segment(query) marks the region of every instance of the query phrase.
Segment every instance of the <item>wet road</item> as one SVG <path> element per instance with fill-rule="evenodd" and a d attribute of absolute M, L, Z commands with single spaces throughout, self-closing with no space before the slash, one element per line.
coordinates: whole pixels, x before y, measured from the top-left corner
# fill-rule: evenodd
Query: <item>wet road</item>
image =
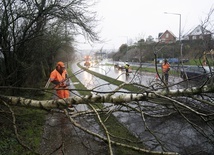
<path fill-rule="evenodd" d="M 141 85 L 148 86 L 155 85 L 153 84 L 159 83 L 158 86 L 161 82 L 159 78 L 158 78 L 156 73 L 142 72 L 134 70 L 130 71 L 132 72 L 128 74 L 130 75 L 126 77 L 125 70 L 119 70 L 113 66 L 100 65 L 96 65 L 89 68 L 91 70 L 99 73 L 116 79 L 126 83 L 136 83 Z M 176 83 L 179 83 L 184 80 L 179 77 L 169 75 L 169 83 L 168 85 L 170 89 L 176 89 L 183 88 L 183 86 Z M 171 69 L 170 72 L 176 72 L 175 70 Z M 80 64 L 83 65 L 83 63 Z M 161 74 L 160 75 L 161 77 Z"/>
<path fill-rule="evenodd" d="M 135 136 L 139 138 L 143 141 L 145 141 L 146 145 L 153 150 L 158 150 L 158 151 L 162 149 L 156 138 L 158 137 L 164 145 L 165 149 L 168 150 L 179 152 L 183 154 L 188 154 L 192 147 L 196 145 L 200 145 L 199 150 L 197 151 L 213 149 L 210 145 L 204 141 L 203 137 L 194 130 L 186 121 L 182 119 L 178 116 L 166 117 L 161 118 L 163 119 L 151 118 L 147 118 L 146 123 L 143 120 L 141 115 L 133 113 L 125 112 L 116 112 L 112 114 L 114 114 L 117 119 L 127 127 Z M 64 154 L 68 155 L 72 154 L 76 155 L 95 154 L 107 154 L 105 145 L 94 139 L 90 136 L 76 128 L 71 124 L 64 114 L 55 113 L 51 113 L 47 115 L 47 119 L 44 131 L 43 141 L 42 145 L 42 149 L 43 154 L 54 154 L 52 155 Z M 114 77 L 119 80 L 126 82 L 135 82 L 143 84 L 148 85 L 155 80 L 155 74 L 146 73 L 132 73 L 127 80 L 124 72 L 116 70 L 111 66 L 96 66 L 89 69 L 111 77 Z M 76 64 L 72 64 L 72 71 L 78 73 L 76 76 L 88 89 L 93 89 L 97 91 L 113 91 L 117 86 L 111 84 L 90 74 L 86 71 L 80 72 L 80 68 L 78 68 Z M 92 117 L 88 116 L 78 118 L 77 121 L 90 130 L 102 134 L 96 122 Z M 140 102 L 142 109 L 146 108 L 153 109 L 164 109 L 164 107 L 159 106 L 146 102 Z M 89 108 L 85 105 L 75 105 L 76 111 L 84 111 Z M 170 79 L 170 83 L 179 81 L 180 79 L 175 77 L 175 78 Z M 156 137 L 152 135 L 146 127 L 147 125 L 151 131 L 156 132 Z M 138 104 L 132 103 L 134 104 L 129 104 L 133 107 L 138 107 Z M 106 106 L 112 105 L 108 103 L 103 104 Z M 111 109 L 116 108 L 116 106 L 112 106 Z M 126 110 L 126 108 L 122 108 L 122 110 Z"/>
<path fill-rule="evenodd" d="M 194 129 L 194 128 L 178 115 L 170 116 L 172 117 L 154 118 L 147 118 L 146 123 L 142 118 L 142 116 L 137 114 L 131 113 L 120 112 L 116 112 L 112 114 L 114 114 L 118 120 L 122 123 L 135 135 L 143 141 L 147 141 L 146 144 L 148 147 L 158 151 L 162 150 L 161 145 L 162 144 L 158 144 L 159 139 L 164 145 L 165 150 L 169 150 L 182 153 L 180 154 L 191 154 L 192 151 L 201 153 L 205 154 L 209 154 L 214 148 L 208 143 L 206 143 L 204 137 Z M 108 76 L 112 77 L 125 82 L 134 83 L 134 82 L 149 86 L 151 83 L 156 81 L 156 75 L 151 73 L 131 73 L 128 79 L 126 77 L 124 71 L 117 70 L 112 66 L 107 66 L 102 65 L 89 68 L 91 70 L 102 74 Z M 106 82 L 88 73 L 84 73 L 76 76 L 83 82 L 85 86 L 90 89 L 106 83 Z M 146 102 L 139 102 L 143 109 L 147 111 L 147 107 L 152 110 L 147 112 L 152 113 L 158 109 L 164 109 L 166 108 L 159 105 Z M 183 80 L 178 77 L 170 77 L 169 84 L 177 83 Z M 107 86 L 99 87 L 100 91 L 107 90 L 113 90 L 116 86 L 111 85 Z M 176 85 L 172 88 L 174 89 L 180 88 L 184 86 L 178 85 Z M 140 105 L 132 103 L 134 104 L 129 104 L 133 107 L 137 107 Z M 148 131 L 150 130 L 156 134 L 155 136 Z M 73 70 L 78 70 L 78 68 L 74 66 Z M 107 106 L 112 104 L 105 103 L 106 107 Z M 110 108 L 113 109 L 117 107 L 115 106 Z M 206 126 L 205 130 L 209 130 Z M 200 145 L 200 147 L 193 147 Z M 211 131 L 209 134 L 213 133 Z"/>

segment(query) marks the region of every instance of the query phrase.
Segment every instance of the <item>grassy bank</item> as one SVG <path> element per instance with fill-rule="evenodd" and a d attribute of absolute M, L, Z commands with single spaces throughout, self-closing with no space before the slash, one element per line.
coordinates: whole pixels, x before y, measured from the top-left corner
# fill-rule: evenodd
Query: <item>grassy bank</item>
<path fill-rule="evenodd" d="M 41 141 L 43 132 L 43 126 L 45 122 L 45 116 L 46 112 L 42 110 L 38 110 L 30 108 L 18 107 L 10 107 L 13 113 L 11 113 L 11 112 L 7 107 L 1 106 L 1 111 L 0 124 L 1 128 L 0 135 L 1 133 L 0 145 L 0 149 L 1 155 L 18 155 L 22 154 L 23 155 L 35 154 L 37 153 L 31 151 L 24 147 L 24 144 L 33 150 L 38 150 L 40 146 Z M 17 138 L 17 136 L 21 140 L 21 144 Z M 12 123 L 14 122 L 15 124 Z"/>
<path fill-rule="evenodd" d="M 3 155 L 32 155 L 37 154 L 38 150 L 40 149 L 45 121 L 45 117 L 47 113 L 46 111 L 38 109 L 22 107 L 18 106 L 7 106 L 1 103 L 0 108 L 1 109 L 0 116 L 0 129 L 1 127 L 0 134 L 0 154 Z M 48 93 L 44 94 L 39 91 L 36 91 L 24 89 L 19 91 L 20 96 L 27 98 L 38 99 L 36 100 L 50 99 L 50 98 L 52 94 Z M 44 85 L 40 87 L 42 87 L 46 84 L 42 84 Z"/>

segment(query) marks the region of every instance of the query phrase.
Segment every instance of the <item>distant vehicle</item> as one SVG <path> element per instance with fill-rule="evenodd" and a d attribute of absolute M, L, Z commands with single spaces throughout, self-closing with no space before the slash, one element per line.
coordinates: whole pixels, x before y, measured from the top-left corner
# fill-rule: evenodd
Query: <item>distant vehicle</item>
<path fill-rule="evenodd" d="M 176 58 L 167 58 L 168 62 L 171 64 L 178 64 L 182 62 L 183 60 L 183 63 L 185 63 L 189 61 L 188 59 L 184 59 L 180 60 L 182 59 Z M 157 58 L 157 63 L 161 63 L 159 64 L 163 63 L 164 59 L 165 58 Z"/>
<path fill-rule="evenodd" d="M 170 64 L 176 64 L 180 63 L 180 60 L 177 58 L 169 58 L 168 61 Z"/>
<path fill-rule="evenodd" d="M 157 63 L 161 64 L 162 62 L 163 64 L 164 58 L 158 58 L 156 59 Z M 154 61 L 155 63 L 155 60 Z"/>
<path fill-rule="evenodd" d="M 184 80 L 189 79 L 193 80 L 194 81 L 198 81 L 202 80 L 204 81 L 208 79 L 210 76 L 211 78 L 211 73 L 214 74 L 214 70 L 212 67 L 211 70 L 210 70 L 209 66 L 202 66 L 204 67 L 200 66 L 201 67 L 197 66 L 187 66 L 180 70 L 180 77 L 184 79 Z"/>
<path fill-rule="evenodd" d="M 118 62 L 114 64 L 114 68 L 118 68 L 116 69 L 121 70 L 125 69 L 125 65 L 124 67 L 125 64 L 121 62 Z"/>
<path fill-rule="evenodd" d="M 182 59 L 181 61 L 180 59 L 180 64 L 181 62 L 186 63 L 190 61 L 187 59 Z"/>
<path fill-rule="evenodd" d="M 86 61 L 84 64 L 85 67 L 89 68 L 91 64 L 89 61 Z"/>
<path fill-rule="evenodd" d="M 87 55 L 84 57 L 85 62 L 86 61 L 87 63 L 87 61 L 91 61 L 91 56 Z"/>
<path fill-rule="evenodd" d="M 84 66 L 88 68 L 91 66 L 91 56 L 87 55 L 84 57 L 85 62 L 84 65 Z"/>

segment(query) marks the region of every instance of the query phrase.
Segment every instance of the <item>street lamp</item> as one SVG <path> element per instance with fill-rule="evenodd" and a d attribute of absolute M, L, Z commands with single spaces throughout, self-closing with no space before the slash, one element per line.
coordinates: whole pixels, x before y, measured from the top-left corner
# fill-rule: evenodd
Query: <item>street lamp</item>
<path fill-rule="evenodd" d="M 182 52 L 182 48 L 181 37 L 181 14 L 177 13 L 175 13 L 163 12 L 166 14 L 178 15 L 179 17 L 179 38 L 180 48 L 181 60 L 183 56 Z M 182 62 L 183 62 L 183 61 L 182 60 Z"/>
<path fill-rule="evenodd" d="M 177 13 L 173 13 L 163 12 L 166 14 L 178 15 L 179 17 L 179 42 L 181 42 L 181 14 Z"/>

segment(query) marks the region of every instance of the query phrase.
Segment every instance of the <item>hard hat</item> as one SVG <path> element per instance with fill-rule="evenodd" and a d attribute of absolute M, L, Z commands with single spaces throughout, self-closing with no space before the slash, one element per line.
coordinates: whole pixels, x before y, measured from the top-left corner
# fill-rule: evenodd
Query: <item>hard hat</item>
<path fill-rule="evenodd" d="M 57 63 L 57 66 L 64 67 L 65 67 L 64 63 L 60 61 L 60 62 Z"/>

